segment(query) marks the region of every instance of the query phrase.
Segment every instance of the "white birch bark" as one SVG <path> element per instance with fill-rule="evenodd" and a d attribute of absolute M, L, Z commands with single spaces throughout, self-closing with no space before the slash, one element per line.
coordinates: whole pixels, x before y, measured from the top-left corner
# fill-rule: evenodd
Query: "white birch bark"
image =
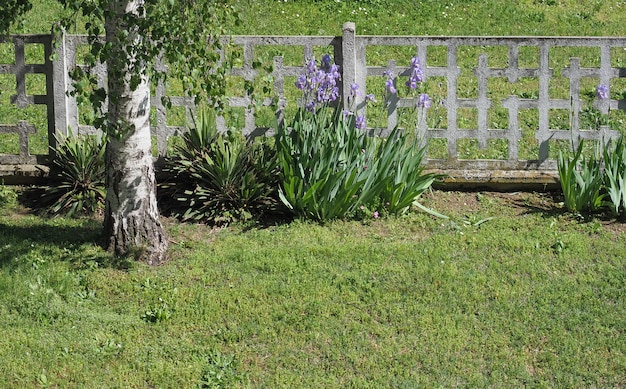
<path fill-rule="evenodd" d="M 131 66 L 135 58 L 123 48 L 134 42 L 139 42 L 142 37 L 131 30 L 129 39 L 123 42 L 118 34 L 122 30 L 128 30 L 123 21 L 124 14 L 136 14 L 144 0 L 110 0 L 112 15 L 105 23 L 108 43 L 113 43 L 114 51 L 107 61 L 108 71 L 108 123 L 109 139 L 106 152 L 107 188 L 105 223 L 106 248 L 120 255 L 133 254 L 153 265 L 163 262 L 166 258 L 168 243 L 165 231 L 160 221 L 156 197 L 156 183 L 151 150 L 150 117 L 150 90 L 147 76 L 142 75 L 139 84 L 135 89 L 131 88 L 130 79 L 132 73 L 144 72 L 143 64 Z"/>

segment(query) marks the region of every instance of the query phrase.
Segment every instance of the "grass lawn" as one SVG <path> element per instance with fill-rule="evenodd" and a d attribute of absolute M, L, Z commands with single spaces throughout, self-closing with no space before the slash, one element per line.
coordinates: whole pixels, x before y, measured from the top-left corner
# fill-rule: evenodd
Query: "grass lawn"
<path fill-rule="evenodd" d="M 433 191 L 423 198 L 424 204 L 451 217 L 441 220 L 420 212 L 404 217 L 355 222 L 337 221 L 322 225 L 296 222 L 268 227 L 240 226 L 218 229 L 166 220 L 171 240 L 171 261 L 155 269 L 128 259 L 116 259 L 98 247 L 102 231 L 101 219 L 42 218 L 10 201 L 0 207 L 0 387 L 124 388 L 243 387 L 263 388 L 512 387 L 626 387 L 626 239 L 624 223 L 600 218 L 580 219 L 567 215 L 553 194 L 458 192 Z M 238 0 L 245 21 L 233 34 L 339 34 L 343 21 L 356 21 L 359 34 L 422 35 L 623 35 L 626 5 L 621 1 L 593 0 L 443 1 L 371 0 Z M 35 0 L 35 9 L 14 33 L 47 33 L 57 10 L 51 0 Z M 41 112 L 21 111 L 9 105 L 15 77 L 1 76 L 0 123 L 41 119 Z M 0 152 L 11 152 L 16 140 L 0 138 Z M 0 45 L 0 62 L 10 55 L 11 45 Z M 0 203 L 10 198 L 11 189 L 0 187 Z M 45 137 L 31 151 L 45 153 Z"/>
<path fill-rule="evenodd" d="M 0 387 L 140 387 L 265 387 L 269 388 L 368 387 L 619 387 L 626 385 L 625 237 L 622 223 L 605 220 L 576 220 L 566 214 L 550 194 L 512 193 L 471 193 L 434 191 L 426 196 L 423 203 L 449 215 L 451 220 L 437 219 L 423 213 L 366 223 L 337 221 L 322 226 L 300 222 L 266 228 L 236 227 L 219 230 L 167 221 L 172 244 L 171 261 L 157 268 L 113 258 L 96 246 L 101 232 L 101 221 L 88 219 L 41 218 L 15 208 L 3 208 L 0 222 Z"/>
<path fill-rule="evenodd" d="M 232 4 L 241 11 L 242 25 L 232 27 L 233 34 L 259 35 L 339 35 L 343 23 L 347 21 L 356 22 L 360 34 L 369 35 L 484 35 L 601 36 L 623 36 L 623 25 L 626 20 L 626 4 L 618 0 L 520 0 L 512 1 L 490 0 L 461 0 L 457 1 L 417 0 L 231 0 Z M 28 14 L 24 21 L 13 28 L 15 33 L 48 33 L 55 17 L 62 12 L 58 2 L 53 0 L 31 0 L 33 11 Z M 81 31 L 79 22 L 76 28 Z"/>

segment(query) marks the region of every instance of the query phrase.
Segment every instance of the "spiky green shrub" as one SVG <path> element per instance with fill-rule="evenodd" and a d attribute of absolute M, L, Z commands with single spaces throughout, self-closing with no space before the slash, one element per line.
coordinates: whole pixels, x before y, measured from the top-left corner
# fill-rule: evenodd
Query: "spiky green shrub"
<path fill-rule="evenodd" d="M 626 208 L 626 144 L 622 135 L 615 143 L 609 142 L 605 147 L 603 152 L 604 164 L 604 185 L 608 200 L 607 204 L 612 214 L 615 216 L 622 214 Z"/>
<path fill-rule="evenodd" d="M 352 212 L 360 205 L 372 201 L 374 197 L 383 187 L 383 183 L 373 181 L 374 177 L 367 171 L 376 167 L 367 165 L 369 160 L 374 160 L 373 138 L 369 138 L 360 131 L 341 118 L 340 109 L 335 109 L 332 115 L 326 115 L 319 111 L 315 114 L 300 110 L 288 129 L 278 128 L 276 142 L 281 168 L 281 183 L 279 194 L 282 201 L 296 216 L 317 220 L 326 220 L 343 217 Z"/>
<path fill-rule="evenodd" d="M 566 208 L 571 212 L 597 211 L 605 205 L 603 189 L 604 173 L 601 168 L 601 161 L 594 156 L 585 157 L 582 153 L 583 149 L 583 141 L 582 139 L 572 157 L 565 156 L 561 151 L 557 161 L 558 171 Z"/>
<path fill-rule="evenodd" d="M 321 221 L 347 217 L 355 213 L 359 208 L 377 204 L 384 206 L 386 212 L 396 214 L 406 212 L 422 193 L 427 190 L 438 176 L 424 173 L 421 163 L 424 156 L 424 149 L 418 146 L 417 141 L 396 128 L 387 139 L 370 137 L 357 127 L 353 116 L 344 118 L 340 110 L 328 108 L 333 112 L 322 112 L 323 108 L 314 113 L 300 110 L 287 130 L 279 128 L 276 141 L 281 169 L 281 185 L 279 191 L 281 200 L 296 216 Z"/>
<path fill-rule="evenodd" d="M 54 149 L 54 156 L 49 187 L 44 188 L 44 192 L 38 201 L 38 205 L 44 208 L 49 214 L 70 216 L 79 215 L 92 215 L 103 207 L 105 198 L 105 158 L 106 140 L 102 137 L 74 135 L 70 132 L 67 136 L 57 140 L 58 147 Z"/>
<path fill-rule="evenodd" d="M 219 133 L 210 114 L 202 111 L 195 126 L 183 136 L 183 144 L 175 148 L 174 156 L 166 161 L 164 170 L 169 179 L 160 185 L 160 197 L 162 208 L 185 221 L 194 221 L 215 224 L 224 224 L 258 218 L 266 213 L 276 210 L 278 204 L 277 195 L 277 170 L 276 153 L 269 140 L 264 138 L 247 141 L 244 136 L 236 132 Z"/>
<path fill-rule="evenodd" d="M 430 188 L 433 183 L 443 176 L 431 173 L 424 173 L 422 162 L 426 151 L 425 147 L 420 147 L 418 139 L 410 137 L 396 128 L 386 140 L 379 140 L 376 157 L 380 164 L 376 172 L 377 180 L 385 183 L 378 195 L 387 212 L 394 214 L 404 213 L 413 205 L 418 205 L 417 200 L 420 195 Z"/>

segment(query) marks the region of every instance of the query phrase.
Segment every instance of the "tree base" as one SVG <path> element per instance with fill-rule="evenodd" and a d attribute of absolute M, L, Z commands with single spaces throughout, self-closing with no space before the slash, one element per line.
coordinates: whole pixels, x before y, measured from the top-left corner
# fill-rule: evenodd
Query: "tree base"
<path fill-rule="evenodd" d="M 158 265 L 167 260 L 168 241 L 166 232 L 160 220 L 156 196 L 156 182 L 150 147 L 150 130 L 147 126 L 120 140 L 110 139 L 108 143 L 106 152 L 107 190 L 105 216 L 104 224 L 105 230 L 105 248 L 119 256 L 133 255 L 137 260 L 144 261 L 151 265 Z"/>

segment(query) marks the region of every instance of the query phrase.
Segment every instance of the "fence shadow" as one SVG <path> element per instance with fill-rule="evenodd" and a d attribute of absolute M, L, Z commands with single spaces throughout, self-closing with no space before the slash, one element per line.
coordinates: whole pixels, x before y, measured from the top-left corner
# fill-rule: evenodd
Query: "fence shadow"
<path fill-rule="evenodd" d="M 560 202 L 559 193 L 555 191 L 549 191 L 537 196 L 522 197 L 512 198 L 509 203 L 519 209 L 522 210 L 520 214 L 538 214 L 543 218 L 549 218 L 564 214 L 567 212 L 556 205 Z"/>
<path fill-rule="evenodd" d="M 568 217 L 584 223 L 595 221 L 599 221 L 605 223 L 613 223 L 622 224 L 626 222 L 626 216 L 622 215 L 616 216 L 610 213 L 608 209 L 604 209 L 594 212 L 588 211 L 584 211 L 580 213 L 571 212 L 563 205 L 564 199 L 562 193 L 556 190 L 542 193 L 542 195 L 534 198 L 531 202 L 525 198 L 518 198 L 510 200 L 512 205 L 522 210 L 520 214 L 524 215 L 537 214 L 546 219 L 562 216 Z"/>

